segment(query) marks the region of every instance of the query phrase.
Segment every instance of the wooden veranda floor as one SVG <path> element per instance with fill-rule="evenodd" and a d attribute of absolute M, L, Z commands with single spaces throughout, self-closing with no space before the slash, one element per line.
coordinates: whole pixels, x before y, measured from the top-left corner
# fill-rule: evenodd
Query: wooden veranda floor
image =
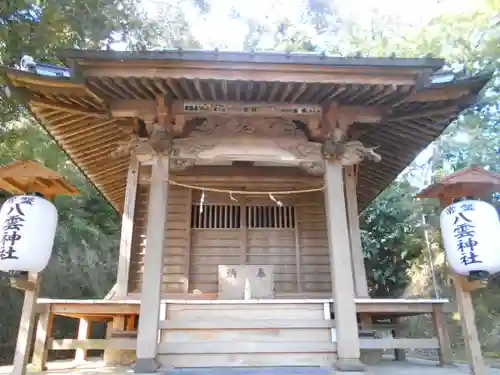
<path fill-rule="evenodd" d="M 367 374 L 374 375 L 399 375 L 403 373 L 406 375 L 460 375 L 469 373 L 468 365 L 459 365 L 447 367 L 438 367 L 436 362 L 432 361 L 411 359 L 403 362 L 397 362 L 390 359 L 384 359 L 380 364 L 369 367 Z M 256 368 L 219 368 L 189 368 L 165 370 L 159 372 L 159 374 L 180 375 L 326 375 L 331 373 L 329 369 L 318 367 L 278 367 Z M 76 364 L 72 361 L 57 361 L 48 363 L 48 371 L 42 372 L 31 372 L 28 366 L 28 374 L 33 375 L 63 375 L 67 374 L 90 375 L 117 375 L 134 374 L 131 366 L 106 366 L 102 360 L 95 359 L 80 364 Z M 0 375 L 4 375 L 11 374 L 12 370 L 11 366 L 0 367 Z M 487 368 L 487 374 L 494 375 L 500 375 L 500 369 L 492 368 Z"/>

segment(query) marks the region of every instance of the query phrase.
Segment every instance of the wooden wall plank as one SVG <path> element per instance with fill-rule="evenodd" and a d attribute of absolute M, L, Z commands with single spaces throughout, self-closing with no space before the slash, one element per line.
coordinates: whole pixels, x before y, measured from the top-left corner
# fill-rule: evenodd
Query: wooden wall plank
<path fill-rule="evenodd" d="M 230 217 L 227 223 L 222 223 L 225 228 L 191 228 L 191 217 L 197 213 L 192 210 L 192 205 L 200 205 L 203 192 L 170 185 L 167 224 L 167 241 L 164 262 L 163 293 L 182 293 L 191 292 L 216 293 L 218 289 L 217 279 L 218 265 L 259 264 L 275 265 L 276 293 L 331 293 L 331 283 L 323 192 L 280 196 L 274 195 L 275 199 L 294 208 L 290 213 L 296 222 L 291 228 L 287 227 L 286 218 L 287 213 L 278 209 L 278 205 L 267 196 L 247 196 L 208 192 L 204 194 L 203 205 L 223 205 L 213 210 L 229 210 L 228 205 L 239 208 L 239 224 Z M 129 294 L 141 292 L 145 235 L 147 217 L 148 185 L 139 185 L 137 195 L 129 285 Z M 247 219 L 244 208 L 245 204 L 253 206 L 266 206 L 276 209 L 272 212 L 279 224 L 277 228 L 247 228 Z M 279 190 L 280 186 L 277 182 L 274 190 Z"/>

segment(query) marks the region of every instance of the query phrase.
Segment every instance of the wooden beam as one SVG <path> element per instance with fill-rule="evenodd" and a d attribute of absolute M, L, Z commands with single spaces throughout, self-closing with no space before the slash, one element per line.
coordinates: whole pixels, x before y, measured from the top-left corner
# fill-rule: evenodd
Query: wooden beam
<path fill-rule="evenodd" d="M 122 218 L 119 256 L 116 287 L 116 297 L 118 298 L 126 296 L 128 289 L 129 275 L 133 235 L 133 231 L 136 199 L 139 174 L 139 164 L 135 155 L 131 155 L 128 169 L 126 190 L 125 194 Z"/>
<path fill-rule="evenodd" d="M 440 101 L 458 99 L 464 96 L 469 94 L 470 90 L 468 88 L 460 87 L 455 87 L 451 87 L 433 88 L 426 88 L 416 91 L 415 91 L 408 96 L 405 101 L 410 102 L 419 102 Z"/>
<path fill-rule="evenodd" d="M 297 184 L 296 189 L 302 188 L 300 186 L 317 187 L 323 186 L 323 178 L 310 175 L 306 172 L 298 168 L 253 167 L 217 166 L 194 166 L 188 170 L 181 172 L 172 173 L 170 177 L 173 181 L 196 185 L 196 186 L 205 184 L 210 185 L 225 184 L 226 186 L 229 178 L 233 185 L 243 185 L 254 183 L 266 183 Z M 150 183 L 152 170 L 148 169 L 141 173 L 140 180 L 141 185 Z"/>
<path fill-rule="evenodd" d="M 177 101 L 171 103 L 171 107 L 165 107 L 152 100 L 135 99 L 137 100 L 117 100 L 110 102 L 110 111 L 113 117 L 148 117 L 157 116 L 161 111 L 163 118 L 170 109 L 173 116 L 194 117 L 225 116 L 264 117 L 283 117 L 303 120 L 316 119 L 321 120 L 324 116 L 324 109 L 318 104 L 296 104 L 241 101 L 197 101 L 193 100 Z M 333 101 L 328 107 L 335 108 L 338 113 L 333 119 L 335 125 L 339 117 L 345 118 L 349 117 L 351 122 L 368 123 L 379 123 L 387 114 L 387 108 L 378 106 L 360 106 L 344 105 L 340 106 Z M 158 100 L 164 103 L 164 97 L 160 95 Z"/>
<path fill-rule="evenodd" d="M 384 338 L 380 339 L 360 338 L 360 348 L 363 349 L 431 349 L 439 349 L 439 344 L 437 338 Z"/>
<path fill-rule="evenodd" d="M 266 82 L 299 83 L 310 83 L 359 84 L 394 85 L 412 85 L 416 84 L 418 70 L 409 70 L 402 72 L 395 69 L 381 69 L 371 68 L 369 73 L 361 68 L 320 67 L 303 65 L 289 66 L 282 64 L 228 64 L 220 63 L 210 69 L 206 65 L 189 63 L 181 68 L 164 63 L 162 68 L 147 66 L 139 67 L 119 67 L 115 65 L 88 67 L 83 72 L 85 76 L 98 78 L 105 77 L 122 77 L 127 76 L 132 77 L 140 75 L 140 77 L 156 79 L 169 79 L 173 81 L 184 79 L 243 81 Z"/>
<path fill-rule="evenodd" d="M 392 122 L 411 119 L 422 118 L 436 116 L 441 116 L 450 117 L 456 114 L 458 109 L 458 105 L 452 105 L 441 108 L 424 110 L 420 111 L 416 111 L 412 113 L 403 115 L 395 115 L 394 117 L 390 116 L 387 119 L 387 121 Z"/>
<path fill-rule="evenodd" d="M 93 339 L 89 340 L 67 339 L 50 340 L 49 349 L 54 350 L 69 350 L 76 349 L 95 350 L 112 349 L 131 350 L 135 349 L 136 343 L 136 339 L 130 338 L 116 338 L 112 339 Z"/>

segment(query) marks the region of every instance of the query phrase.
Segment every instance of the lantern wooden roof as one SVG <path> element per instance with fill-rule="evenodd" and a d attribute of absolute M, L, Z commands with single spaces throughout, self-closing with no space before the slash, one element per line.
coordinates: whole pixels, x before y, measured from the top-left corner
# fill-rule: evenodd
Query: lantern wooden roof
<path fill-rule="evenodd" d="M 43 166 L 36 162 L 27 160 L 19 160 L 0 167 L 0 189 L 4 190 L 12 194 L 20 194 L 32 192 L 37 192 L 49 197 L 53 197 L 57 195 L 73 195 L 80 192 L 56 172 Z"/>
<path fill-rule="evenodd" d="M 10 91 L 21 99 L 75 163 L 97 187 L 119 212 L 123 206 L 128 157 L 111 158 L 110 154 L 121 141 L 126 141 L 137 126 L 137 118 L 117 115 L 116 108 L 144 108 L 150 103 L 154 106 L 159 95 L 178 101 L 188 100 L 320 104 L 324 106 L 334 103 L 364 109 L 367 114 L 362 123 L 354 123 L 350 128 L 350 137 L 358 139 L 368 146 L 378 146 L 377 151 L 382 157 L 381 163 L 366 161 L 362 163 L 358 181 L 358 197 L 360 210 L 365 207 L 431 142 L 439 135 L 461 110 L 476 102 L 477 95 L 489 79 L 490 75 L 462 78 L 436 72 L 444 65 L 444 60 L 428 58 L 405 59 L 397 58 L 337 58 L 316 54 L 272 53 L 240 53 L 209 51 L 195 51 L 127 52 L 70 50 L 61 52 L 60 57 L 72 70 L 72 77 L 49 77 L 7 68 L 2 69 Z M 322 141 L 309 131 L 308 135 L 311 140 Z M 186 124 L 186 129 L 194 128 L 197 124 Z M 178 136 L 188 136 L 189 130 Z"/>
<path fill-rule="evenodd" d="M 493 192 L 495 190 L 500 191 L 500 174 L 498 173 L 489 171 L 476 165 L 471 166 L 457 171 L 445 177 L 418 193 L 416 197 L 448 198 L 452 198 L 464 196 L 475 195 L 481 196 L 485 194 Z"/>

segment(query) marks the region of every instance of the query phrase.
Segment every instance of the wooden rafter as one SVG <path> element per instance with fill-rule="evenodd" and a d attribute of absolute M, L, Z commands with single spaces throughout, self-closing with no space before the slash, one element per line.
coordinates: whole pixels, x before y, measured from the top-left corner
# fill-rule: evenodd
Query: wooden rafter
<path fill-rule="evenodd" d="M 72 105 L 63 103 L 58 103 L 42 98 L 32 96 L 32 97 L 27 98 L 33 107 L 46 107 L 56 109 L 65 112 L 69 112 L 77 114 L 84 114 L 88 116 L 95 117 L 100 117 L 105 118 L 110 115 L 105 111 L 76 105 Z"/>

